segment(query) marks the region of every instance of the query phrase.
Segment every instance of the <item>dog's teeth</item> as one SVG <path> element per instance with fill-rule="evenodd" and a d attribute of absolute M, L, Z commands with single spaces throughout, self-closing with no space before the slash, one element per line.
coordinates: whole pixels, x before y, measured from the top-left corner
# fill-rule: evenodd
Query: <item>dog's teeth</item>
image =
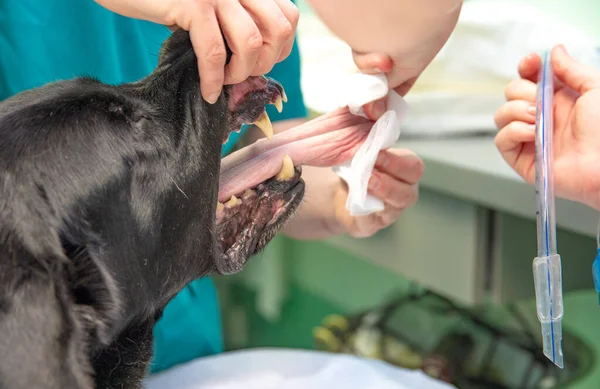
<path fill-rule="evenodd" d="M 289 102 L 288 101 L 288 99 L 284 89 L 283 88 L 282 86 L 282 93 L 281 91 L 282 96 L 280 97 L 282 97 L 282 101 L 285 103 Z"/>
<path fill-rule="evenodd" d="M 224 208 L 224 204 L 220 202 L 218 202 L 217 207 L 217 211 L 222 211 Z"/>
<path fill-rule="evenodd" d="M 271 122 L 265 110 L 263 112 L 259 119 L 253 123 L 255 125 L 261 129 L 261 130 L 269 140 L 272 139 L 273 135 L 273 127 Z"/>
<path fill-rule="evenodd" d="M 230 198 L 230 200 L 225 204 L 229 207 L 233 207 L 241 203 L 241 199 L 240 201 L 235 195 Z"/>
<path fill-rule="evenodd" d="M 277 98 L 273 104 L 274 104 L 278 112 L 281 113 L 283 109 L 283 107 L 282 96 L 278 97 Z"/>
<path fill-rule="evenodd" d="M 245 199 L 254 196 L 255 192 L 253 190 L 249 189 L 248 189 L 243 193 L 242 198 Z"/>
<path fill-rule="evenodd" d="M 294 177 L 295 171 L 294 172 L 294 167 L 292 159 L 287 155 L 286 154 L 283 158 L 283 160 L 282 167 L 280 171 L 275 177 L 279 180 L 288 180 Z"/>

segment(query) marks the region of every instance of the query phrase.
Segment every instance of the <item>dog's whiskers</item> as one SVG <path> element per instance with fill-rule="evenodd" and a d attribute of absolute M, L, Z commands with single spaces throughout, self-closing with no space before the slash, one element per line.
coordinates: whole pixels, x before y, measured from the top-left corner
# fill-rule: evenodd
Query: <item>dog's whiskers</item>
<path fill-rule="evenodd" d="M 185 193 L 178 185 L 174 179 L 172 179 L 172 181 L 178 190 L 184 195 L 187 200 L 189 200 L 189 198 Z"/>

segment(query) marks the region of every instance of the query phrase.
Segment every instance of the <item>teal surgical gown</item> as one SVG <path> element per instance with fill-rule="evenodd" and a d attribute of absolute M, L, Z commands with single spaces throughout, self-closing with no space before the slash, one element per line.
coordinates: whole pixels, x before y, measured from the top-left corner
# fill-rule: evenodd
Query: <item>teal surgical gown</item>
<path fill-rule="evenodd" d="M 86 75 L 95 77 L 106 83 L 115 84 L 135 81 L 149 74 L 156 64 L 160 46 L 170 32 L 163 26 L 122 17 L 104 9 L 91 0 L 0 0 L 0 100 L 24 90 L 40 86 L 52 81 Z M 167 305 L 162 318 L 155 327 L 155 354 L 151 369 L 156 372 L 196 358 L 221 352 L 223 345 L 219 310 L 215 287 L 211 279 L 207 277 L 192 282 L 185 288 Z M 306 112 L 300 88 L 300 59 L 296 44 L 291 54 L 285 61 L 275 66 L 270 75 L 282 83 L 289 99 L 281 115 L 272 106 L 268 106 L 268 112 L 273 121 L 306 117 Z M 234 133 L 223 149 L 224 155 L 232 150 L 240 135 Z"/>

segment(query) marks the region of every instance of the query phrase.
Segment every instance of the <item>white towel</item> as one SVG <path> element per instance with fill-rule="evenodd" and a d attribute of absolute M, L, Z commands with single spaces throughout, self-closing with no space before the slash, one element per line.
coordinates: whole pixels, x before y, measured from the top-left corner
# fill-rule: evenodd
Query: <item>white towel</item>
<path fill-rule="evenodd" d="M 354 115 L 366 116 L 361 106 L 387 96 L 387 110 L 374 125 L 365 141 L 361 146 L 351 161 L 332 168 L 348 184 L 349 192 L 345 208 L 354 216 L 361 216 L 384 210 L 384 205 L 383 201 L 368 194 L 368 184 L 379 152 L 394 145 L 400 134 L 400 125 L 407 112 L 408 106 L 402 97 L 388 88 L 387 79 L 384 74 L 368 75 L 359 73 L 353 75 L 346 80 L 344 87 L 339 89 L 343 92 L 341 106 L 347 106 Z"/>

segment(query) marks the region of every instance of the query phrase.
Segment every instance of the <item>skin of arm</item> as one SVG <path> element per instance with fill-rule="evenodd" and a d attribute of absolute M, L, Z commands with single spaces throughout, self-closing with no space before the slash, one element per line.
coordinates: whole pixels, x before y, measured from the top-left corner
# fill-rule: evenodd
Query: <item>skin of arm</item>
<path fill-rule="evenodd" d="M 457 23 L 463 0 L 373 0 L 367 1 L 349 0 L 307 0 L 315 12 L 334 34 L 347 43 L 353 50 L 355 61 L 362 71 L 369 71 L 365 68 L 365 62 L 359 57 L 374 54 L 385 54 L 393 61 L 392 70 L 380 69 L 387 74 L 390 87 L 395 88 L 403 96 L 444 45 Z"/>

